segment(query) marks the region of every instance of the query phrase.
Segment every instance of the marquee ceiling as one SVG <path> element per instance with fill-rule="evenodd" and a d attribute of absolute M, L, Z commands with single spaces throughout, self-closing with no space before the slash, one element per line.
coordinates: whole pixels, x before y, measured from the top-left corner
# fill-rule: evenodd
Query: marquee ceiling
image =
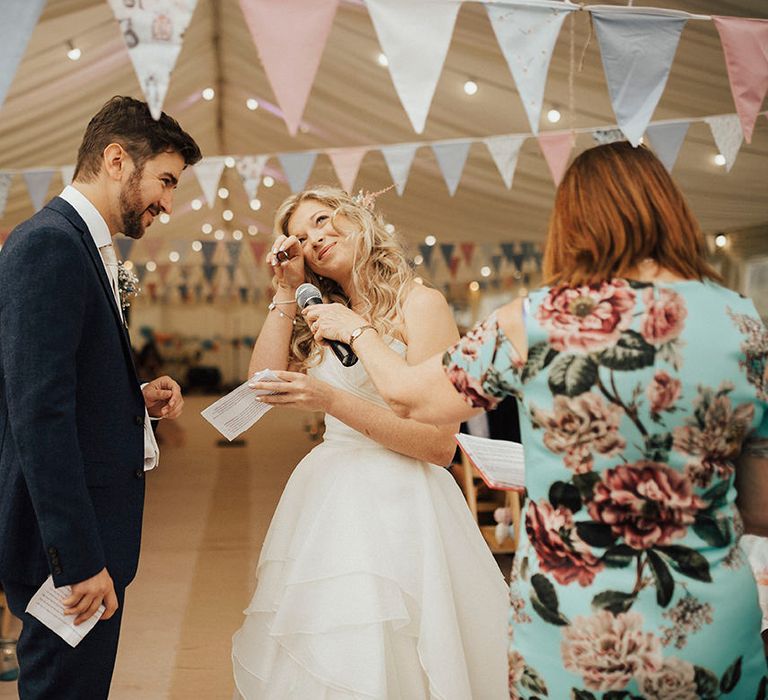
<path fill-rule="evenodd" d="M 303 133 L 291 138 L 282 119 L 236 0 L 198 0 L 164 106 L 197 139 L 206 155 L 253 154 L 529 132 L 528 121 L 482 5 L 470 1 L 463 5 L 423 135 L 414 134 L 386 69 L 377 64 L 379 45 L 364 3 L 350 0 L 341 2 L 305 112 Z M 48 0 L 0 114 L 0 170 L 56 166 L 73 163 L 82 132 L 90 116 L 113 94 L 142 95 L 112 11 L 105 0 Z M 535 139 L 528 139 L 522 149 L 512 189 L 507 191 L 486 148 L 473 144 L 456 196 L 450 197 L 434 156 L 428 148 L 419 148 L 403 198 L 392 191 L 379 199 L 379 208 L 414 243 L 433 233 L 440 242 L 542 240 L 555 189 Z M 730 173 L 712 162 L 717 151 L 707 124 L 692 123 L 673 172 L 707 232 L 752 227 L 755 236 L 765 237 L 768 214 L 768 118 L 761 116 L 751 145 L 744 144 Z M 719 38 L 712 22 L 690 20 L 684 31 L 664 94 L 653 119 L 698 117 L 735 112 Z M 574 114 L 569 115 L 569 28 L 566 20 L 553 57 L 545 97 L 545 111 L 554 104 L 563 112 L 562 122 L 542 129 L 615 124 L 594 34 L 588 44 L 589 16 L 575 12 L 575 63 L 584 51 L 583 67 L 573 75 Z M 202 239 L 201 226 L 205 221 L 228 232 L 256 224 L 263 233 L 271 229 L 271 214 L 289 191 L 277 161 L 272 159 L 266 170 L 278 180 L 273 188 L 260 187 L 261 211 L 251 211 L 235 170 L 225 170 L 222 183 L 231 191 L 229 202 L 193 212 L 190 202 L 203 196 L 192 173 L 186 174 L 178 191 L 175 210 L 169 224 L 155 223 L 149 235 L 178 240 Z M 768 5 L 762 0 L 662 0 L 661 6 L 701 13 L 768 18 Z M 33 213 L 22 177 L 16 177 L 0 227 L 7 230 Z M 366 155 L 355 186 L 377 191 L 391 183 L 381 152 Z M 337 182 L 330 160 L 319 155 L 309 183 Z M 66 42 L 71 41 L 84 52 L 78 62 L 66 59 Z M 476 96 L 466 96 L 461 86 L 470 77 L 480 84 Z M 593 144 L 592 136 L 582 133 L 577 140 L 577 152 Z M 213 102 L 202 100 L 201 91 L 211 85 L 217 92 Z M 234 220 L 227 224 L 220 215 L 224 207 L 234 210 Z M 245 105 L 248 97 L 259 99 L 260 108 L 251 112 Z M 55 196 L 62 184 L 56 176 L 48 193 Z"/>

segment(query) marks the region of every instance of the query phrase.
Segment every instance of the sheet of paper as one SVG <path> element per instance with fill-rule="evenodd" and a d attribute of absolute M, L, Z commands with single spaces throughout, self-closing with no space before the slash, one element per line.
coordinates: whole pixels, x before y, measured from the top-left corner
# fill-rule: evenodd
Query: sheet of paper
<path fill-rule="evenodd" d="M 201 415 L 210 423 L 226 438 L 231 441 L 237 437 L 259 420 L 272 406 L 259 402 L 256 396 L 272 393 L 264 390 L 255 390 L 249 387 L 249 383 L 255 381 L 279 381 L 278 377 L 268 368 L 253 375 L 249 380 L 202 411 Z"/>
<path fill-rule="evenodd" d="M 480 472 L 486 483 L 492 488 L 514 490 L 522 490 L 525 486 L 525 472 L 524 453 L 522 444 L 510 441 L 490 439 L 460 433 L 455 435 L 456 441 L 472 463 Z"/>
<path fill-rule="evenodd" d="M 105 606 L 101 605 L 93 616 L 79 625 L 74 625 L 75 615 L 68 616 L 64 615 L 64 600 L 71 595 L 71 586 L 55 587 L 51 576 L 48 578 L 29 601 L 26 611 L 45 625 L 67 642 L 71 647 L 76 647 L 97 623 L 105 610 Z"/>

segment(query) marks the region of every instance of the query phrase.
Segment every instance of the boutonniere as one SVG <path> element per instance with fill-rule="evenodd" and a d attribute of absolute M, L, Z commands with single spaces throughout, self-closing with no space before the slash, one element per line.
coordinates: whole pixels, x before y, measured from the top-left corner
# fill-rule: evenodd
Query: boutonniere
<path fill-rule="evenodd" d="M 118 287 L 122 309 L 125 310 L 129 307 L 132 299 L 138 296 L 141 290 L 139 286 L 139 281 L 137 276 L 130 270 L 125 267 L 124 263 L 120 261 L 118 264 Z"/>

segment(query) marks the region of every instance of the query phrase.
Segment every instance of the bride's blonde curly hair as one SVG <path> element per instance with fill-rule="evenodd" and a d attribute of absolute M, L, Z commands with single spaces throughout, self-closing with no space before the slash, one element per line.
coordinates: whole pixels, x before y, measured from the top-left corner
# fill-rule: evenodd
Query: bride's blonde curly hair
<path fill-rule="evenodd" d="M 345 232 L 336 225 L 336 217 L 342 214 L 356 230 L 348 234 L 355 237 L 352 280 L 363 306 L 355 310 L 383 335 L 402 335 L 402 313 L 404 300 L 415 276 L 409 263 L 404 249 L 396 234 L 387 232 L 383 218 L 360 201 L 339 188 L 328 186 L 317 186 L 288 197 L 276 210 L 274 222 L 274 234 L 288 236 L 288 222 L 301 203 L 308 200 L 316 201 L 333 210 L 331 223 L 337 232 Z M 302 315 L 297 313 L 291 344 L 289 362 L 304 369 L 318 363 L 321 355 L 319 347 Z M 305 265 L 305 280 L 319 288 L 327 304 L 337 302 L 350 307 L 350 302 L 343 290 L 335 281 L 321 277 Z"/>

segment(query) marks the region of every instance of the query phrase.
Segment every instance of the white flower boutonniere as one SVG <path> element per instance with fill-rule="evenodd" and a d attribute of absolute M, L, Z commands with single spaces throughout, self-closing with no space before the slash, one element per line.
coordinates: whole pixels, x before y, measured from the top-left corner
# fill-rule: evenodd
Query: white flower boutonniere
<path fill-rule="evenodd" d="M 139 282 L 138 278 L 131 270 L 127 269 L 121 260 L 118 264 L 118 287 L 122 309 L 125 310 L 130 306 L 130 300 L 138 296 L 141 290 L 139 286 Z"/>

